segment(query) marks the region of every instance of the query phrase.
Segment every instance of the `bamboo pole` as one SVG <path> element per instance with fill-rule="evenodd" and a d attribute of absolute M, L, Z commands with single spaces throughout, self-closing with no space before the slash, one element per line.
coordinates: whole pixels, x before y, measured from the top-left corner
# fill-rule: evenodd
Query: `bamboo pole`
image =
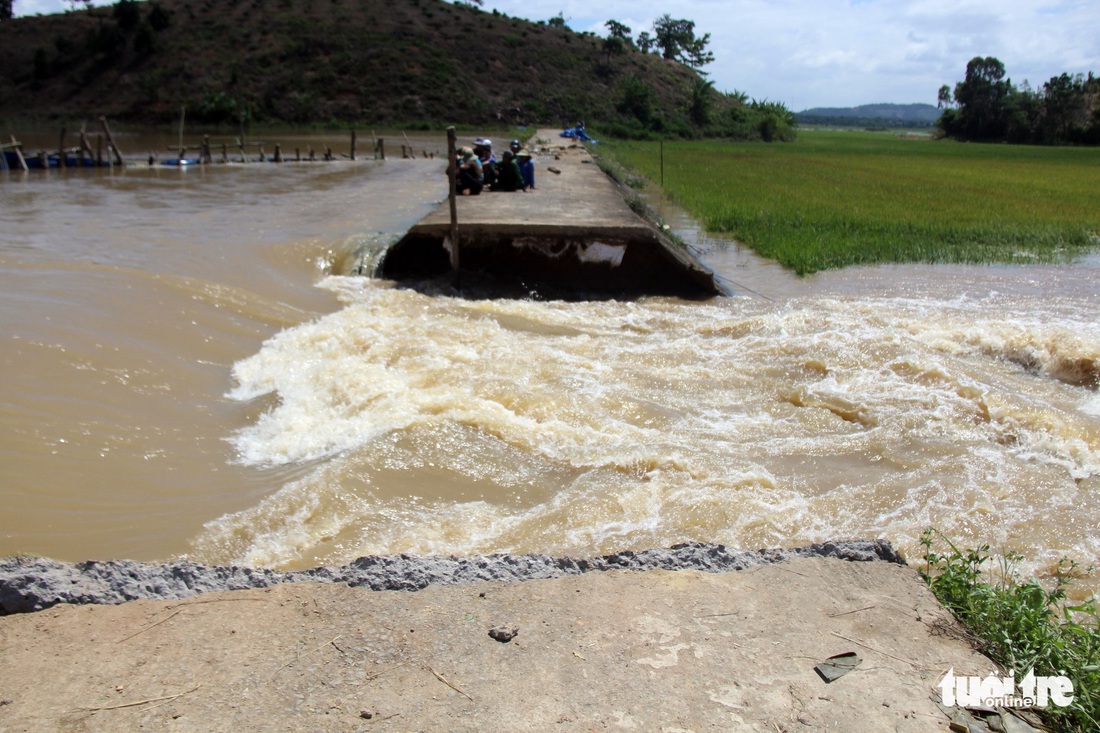
<path fill-rule="evenodd" d="M 181 105 L 181 108 L 178 136 L 178 147 L 181 151 L 184 147 L 184 143 L 183 141 L 184 131 L 185 115 L 186 107 Z M 182 161 L 183 154 L 181 153 L 179 157 Z"/>
<path fill-rule="evenodd" d="M 95 157 L 87 138 L 86 132 L 82 129 L 80 133 L 81 165 L 83 164 L 85 153 L 94 163 Z"/>
<path fill-rule="evenodd" d="M 665 184 L 664 171 L 664 149 L 663 138 L 660 142 L 660 184 L 663 189 Z"/>
<path fill-rule="evenodd" d="M 29 168 L 22 153 L 22 146 L 16 139 L 14 135 L 10 135 L 9 137 L 16 154 L 16 157 L 23 172 L 27 172 Z"/>
<path fill-rule="evenodd" d="M 109 128 L 105 117 L 101 116 L 99 120 L 102 126 L 108 142 L 109 149 L 113 150 L 115 156 L 115 160 L 118 166 L 123 167 L 125 165 L 120 151 Z"/>
<path fill-rule="evenodd" d="M 460 263 L 459 248 L 459 238 L 457 214 L 457 177 L 458 173 L 457 166 L 456 133 L 455 128 L 452 126 L 447 128 L 448 156 L 449 200 L 451 250 L 450 254 L 451 264 L 456 287 L 460 287 L 459 270 Z"/>

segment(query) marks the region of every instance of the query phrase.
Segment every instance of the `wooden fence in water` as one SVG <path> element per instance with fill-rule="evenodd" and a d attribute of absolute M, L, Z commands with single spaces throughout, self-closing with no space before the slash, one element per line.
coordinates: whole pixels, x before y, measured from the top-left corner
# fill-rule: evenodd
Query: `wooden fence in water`
<path fill-rule="evenodd" d="M 351 130 L 349 152 L 334 153 L 330 145 L 306 145 L 304 153 L 301 146 L 293 147 L 293 153 L 284 151 L 280 142 L 270 145 L 264 140 L 247 141 L 243 131 L 237 136 L 223 140 L 212 140 L 210 135 L 204 135 L 201 140 L 188 143 L 183 140 L 182 125 L 178 145 L 167 147 L 176 157 L 162 157 L 151 151 L 145 159 L 147 165 L 187 166 L 198 165 L 334 161 L 343 159 L 358 160 L 360 156 L 358 133 Z M 68 131 L 62 128 L 57 149 L 41 149 L 29 154 L 14 135 L 9 135 L 9 142 L 0 142 L 0 170 L 27 171 L 34 169 L 121 167 L 140 165 L 140 158 L 125 160 L 104 117 L 99 117 L 103 132 L 95 136 L 95 146 L 84 127 L 79 132 L 79 145 L 66 146 Z M 386 160 L 386 142 L 372 133 L 369 156 L 376 160 Z M 417 153 L 407 135 L 403 134 L 404 142 L 401 146 L 401 158 L 417 158 Z M 435 158 L 435 152 L 423 149 L 419 152 L 423 158 Z M 189 151 L 194 151 L 194 157 L 188 157 Z"/>

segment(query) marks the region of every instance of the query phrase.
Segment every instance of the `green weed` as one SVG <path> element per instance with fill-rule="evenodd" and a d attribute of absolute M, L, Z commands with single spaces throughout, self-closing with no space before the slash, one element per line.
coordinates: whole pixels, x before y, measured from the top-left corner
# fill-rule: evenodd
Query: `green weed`
<path fill-rule="evenodd" d="M 921 536 L 925 564 L 921 574 L 935 595 L 979 640 L 979 649 L 997 663 L 1014 672 L 1018 680 L 1032 670 L 1036 676 L 1066 675 L 1073 683 L 1074 699 L 1069 707 L 1050 706 L 1037 711 L 1048 725 L 1057 730 L 1074 731 L 1094 731 L 1100 729 L 1100 621 L 1095 598 L 1075 605 L 1067 601 L 1067 590 L 1076 574 L 1077 565 L 1063 560 L 1056 570 L 1052 587 L 1046 588 L 1035 579 L 1022 582 L 1014 568 L 1020 557 L 1011 553 L 996 562 L 991 559 L 988 546 L 962 551 L 935 530 L 928 530 Z M 949 550 L 941 554 L 933 548 L 941 541 Z"/>

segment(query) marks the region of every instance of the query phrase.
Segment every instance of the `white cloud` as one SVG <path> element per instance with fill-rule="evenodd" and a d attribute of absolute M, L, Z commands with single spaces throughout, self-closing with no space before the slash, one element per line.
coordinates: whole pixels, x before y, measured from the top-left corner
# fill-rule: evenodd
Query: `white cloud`
<path fill-rule="evenodd" d="M 531 20 L 547 20 L 561 13 L 574 30 L 605 34 L 604 23 L 611 18 L 631 27 L 635 37 L 663 14 L 695 21 L 697 34 L 710 33 L 715 62 L 704 69 L 720 91 L 742 90 L 754 98 L 781 101 L 796 110 L 817 106 L 848 106 L 877 102 L 935 102 L 939 86 L 961 80 L 970 57 L 991 55 L 1001 59 L 1014 83 L 1028 79 L 1034 87 L 1062 72 L 1100 71 L 1100 4 L 1093 0 L 922 0 L 606 0 L 598 4 L 585 0 L 485 0 L 484 8 Z M 14 0 L 16 14 L 59 12 L 66 7 L 62 0 Z"/>

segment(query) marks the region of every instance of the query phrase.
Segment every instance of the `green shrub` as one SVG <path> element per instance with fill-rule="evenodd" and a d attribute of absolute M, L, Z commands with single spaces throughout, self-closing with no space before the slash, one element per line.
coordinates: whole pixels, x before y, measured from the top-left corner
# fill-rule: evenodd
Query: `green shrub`
<path fill-rule="evenodd" d="M 1083 603 L 1072 604 L 1067 601 L 1067 590 L 1077 570 L 1077 564 L 1061 561 L 1050 588 L 1035 579 L 1021 582 L 1014 568 L 1020 556 L 1010 553 L 996 563 L 991 560 L 988 546 L 963 551 L 938 533 L 928 529 L 922 537 L 925 564 L 921 574 L 935 595 L 979 640 L 980 650 L 1021 679 L 1031 671 L 1037 676 L 1065 675 L 1073 682 L 1074 700 L 1068 707 L 1050 706 L 1037 711 L 1047 724 L 1060 731 L 1094 731 L 1100 729 L 1100 622 L 1095 597 Z M 933 549 L 938 539 L 947 545 L 947 551 L 941 554 Z"/>

